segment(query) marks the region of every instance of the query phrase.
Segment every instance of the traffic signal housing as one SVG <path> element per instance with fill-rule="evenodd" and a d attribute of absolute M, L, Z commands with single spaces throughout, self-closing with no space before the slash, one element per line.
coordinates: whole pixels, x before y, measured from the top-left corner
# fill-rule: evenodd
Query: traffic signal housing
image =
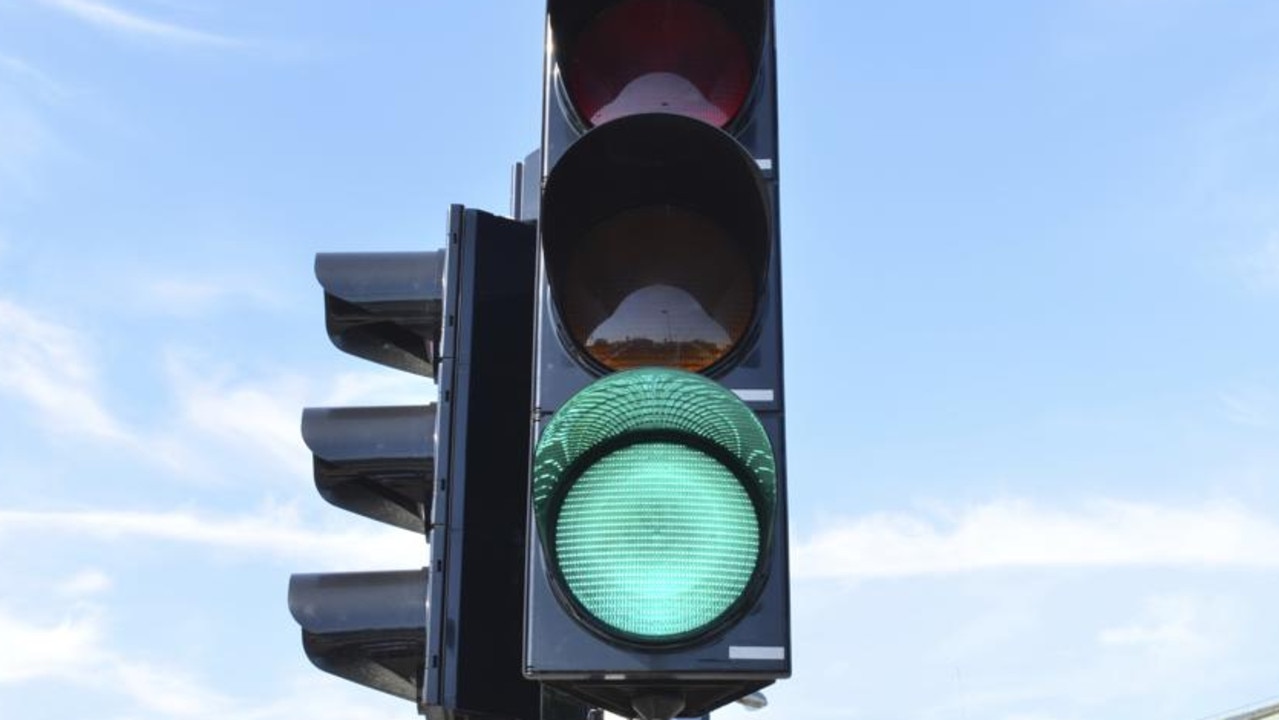
<path fill-rule="evenodd" d="M 789 675 L 791 668 L 787 555 L 775 61 L 771 2 L 764 0 L 550 0 L 547 4 L 541 200 L 539 209 L 535 405 L 524 654 L 526 675 L 618 714 L 651 718 L 703 714 Z"/>
<path fill-rule="evenodd" d="M 325 291 L 326 325 L 333 344 L 352 355 L 435 379 L 439 401 L 428 406 L 309 408 L 303 412 L 302 435 L 313 454 L 315 483 L 322 498 L 343 509 L 427 536 L 430 564 L 413 570 L 293 575 L 289 587 L 289 608 L 302 630 L 303 649 L 316 667 L 346 679 L 413 701 L 420 712 L 436 720 L 472 717 L 537 718 L 543 704 L 539 686 L 520 674 L 522 574 L 524 559 L 534 264 L 534 229 L 529 225 L 454 206 L 450 212 L 448 248 L 433 252 L 319 254 L 315 272 Z"/>

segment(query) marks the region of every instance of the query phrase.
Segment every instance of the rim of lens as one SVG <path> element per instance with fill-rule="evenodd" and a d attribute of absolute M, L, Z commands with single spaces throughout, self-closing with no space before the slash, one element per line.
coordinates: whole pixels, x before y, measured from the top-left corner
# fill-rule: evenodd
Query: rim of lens
<path fill-rule="evenodd" d="M 673 647 L 707 638 L 756 597 L 773 541 L 772 533 L 777 501 L 777 472 L 772 442 L 756 414 L 732 392 L 702 375 L 679 370 L 653 367 L 619 372 L 603 377 L 577 392 L 552 415 L 535 446 L 532 471 L 532 504 L 540 541 L 547 554 L 547 561 L 555 579 L 552 586 L 557 597 L 588 628 L 614 641 L 649 646 Z M 557 534 L 564 501 L 591 468 L 629 447 L 657 444 L 679 445 L 708 458 L 732 476 L 750 500 L 759 532 L 751 576 L 736 598 L 713 619 L 677 635 L 647 636 L 606 624 L 578 600 L 557 563 Z"/>
<path fill-rule="evenodd" d="M 568 347 L 596 373 L 658 365 L 711 374 L 748 348 L 757 331 L 768 284 L 773 237 L 769 189 L 755 162 L 728 133 L 694 119 L 675 115 L 652 113 L 621 118 L 591 131 L 574 143 L 548 173 L 544 187 L 539 226 L 546 272 L 556 312 L 556 328 Z"/>

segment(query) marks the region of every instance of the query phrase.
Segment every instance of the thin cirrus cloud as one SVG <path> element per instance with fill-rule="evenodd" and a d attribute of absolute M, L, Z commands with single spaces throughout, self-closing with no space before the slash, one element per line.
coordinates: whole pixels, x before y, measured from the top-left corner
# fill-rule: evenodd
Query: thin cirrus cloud
<path fill-rule="evenodd" d="M 388 562 L 388 567 L 419 567 L 425 556 L 423 537 L 406 531 L 389 528 L 346 530 L 321 530 L 305 527 L 290 508 L 274 507 L 243 515 L 217 516 L 190 511 L 79 510 L 51 511 L 0 510 L 0 535 L 24 535 L 90 538 L 100 542 L 143 540 L 197 545 L 211 550 L 237 553 L 252 559 L 271 557 L 305 562 L 314 570 L 347 569 L 365 566 L 370 556 Z"/>
<path fill-rule="evenodd" d="M 0 73 L 12 80 L 15 86 L 24 88 L 40 100 L 53 103 L 66 97 L 71 93 L 61 83 L 37 67 L 21 58 L 15 56 L 0 54 Z"/>
<path fill-rule="evenodd" d="M 256 379 L 249 381 L 232 377 L 230 371 L 217 367 L 215 362 L 187 353 L 172 351 L 166 358 L 165 367 L 172 393 L 183 418 L 181 444 L 190 448 L 208 444 L 215 437 L 241 451 L 248 450 L 253 457 L 273 462 L 275 468 L 287 471 L 281 477 L 289 479 L 311 478 L 312 460 L 300 433 L 300 417 L 305 406 L 380 405 L 423 404 L 433 399 L 433 386 L 428 379 L 396 371 L 372 369 L 366 371 L 339 373 L 319 383 L 297 373 L 279 373 L 266 380 Z"/>
<path fill-rule="evenodd" d="M 0 207 L 38 195 L 41 187 L 39 168 L 44 159 L 65 150 L 48 123 L 33 103 L 27 102 L 13 94 L 9 95 L 0 92 Z M 13 77 L 12 73 L 0 74 L 0 88 L 8 77 Z"/>
<path fill-rule="evenodd" d="M 1277 405 L 1275 394 L 1266 387 L 1247 387 L 1228 392 L 1221 393 L 1218 398 L 1225 418 L 1231 423 L 1251 428 L 1266 429 L 1273 427 L 1276 423 L 1276 410 Z"/>
<path fill-rule="evenodd" d="M 1204 600 L 1188 595 L 1153 596 L 1147 600 L 1143 617 L 1124 625 L 1103 629 L 1098 636 L 1098 641 L 1104 646 L 1145 647 L 1164 654 L 1175 652 L 1186 653 L 1212 645 L 1214 638 L 1223 633 L 1209 632 L 1204 616 L 1216 608 L 1206 608 Z"/>
<path fill-rule="evenodd" d="M 7 650 L 0 654 L 0 684 L 18 682 L 49 676 L 73 676 L 97 655 L 102 633 L 99 620 L 91 616 L 69 617 L 51 625 L 38 625 L 22 621 L 0 608 L 0 646 Z"/>
<path fill-rule="evenodd" d="M 795 545 L 794 573 L 799 578 L 853 580 L 1022 568 L 1161 566 L 1279 568 L 1279 524 L 1232 502 L 1186 508 L 1150 503 L 1098 501 L 1075 511 L 1048 509 L 1023 500 L 996 500 L 931 519 L 903 513 L 879 513 L 842 522 Z"/>
<path fill-rule="evenodd" d="M 1189 509 L 1150 504 L 1100 502 L 1078 513 L 1043 509 L 1023 501 L 996 501 L 964 511 L 944 529 L 917 516 L 876 514 L 856 519 L 797 544 L 793 556 L 795 578 L 815 580 L 862 580 L 1020 568 L 1176 566 L 1279 569 L 1279 526 L 1238 506 L 1224 503 Z M 84 536 L 106 541 L 136 539 L 189 543 L 257 558 L 267 556 L 312 562 L 327 568 L 358 567 L 370 557 L 379 557 L 403 566 L 421 562 L 421 538 L 397 529 L 324 530 L 305 527 L 290 507 L 275 507 L 244 515 L 218 517 L 189 511 L 148 512 L 123 510 L 47 511 L 0 510 L 0 534 L 29 533 Z"/>
<path fill-rule="evenodd" d="M 222 717 L 231 707 L 230 701 L 209 689 L 184 672 L 168 666 L 160 667 L 140 662 L 121 655 L 109 648 L 103 620 L 97 611 L 88 612 L 83 609 L 68 612 L 62 620 L 48 624 L 41 624 L 18 617 L 0 607 L 0 643 L 7 651 L 0 655 L 0 684 L 18 684 L 43 679 L 54 679 L 65 685 L 85 687 L 123 696 L 130 705 L 168 717 Z"/>
<path fill-rule="evenodd" d="M 269 699 L 256 702 L 223 694 L 209 679 L 169 662 L 159 664 L 139 660 L 126 649 L 113 647 L 108 624 L 99 611 L 73 610 L 65 612 L 62 620 L 50 623 L 33 622 L 0 607 L 0 662 L 0 685 L 21 685 L 42 680 L 55 680 L 65 693 L 67 688 L 95 691 L 110 699 L 99 707 L 112 716 L 111 708 L 125 708 L 129 717 L 187 718 L 191 720 L 211 720 L 231 717 L 265 720 L 305 717 L 315 720 L 370 720 L 387 715 L 384 707 L 334 683 L 315 682 L 314 676 L 297 681 L 287 678 L 277 686 Z"/>
<path fill-rule="evenodd" d="M 210 360 L 171 351 L 166 359 L 165 367 L 175 399 L 183 417 L 185 430 L 194 434 L 186 439 L 191 444 L 201 444 L 211 437 L 220 438 L 239 448 L 248 448 L 288 470 L 290 477 L 309 477 L 311 459 L 302 442 L 299 429 L 299 418 L 306 390 L 304 378 L 293 375 L 280 375 L 265 383 L 234 382 Z"/>
<path fill-rule="evenodd" d="M 57 588 L 62 594 L 74 597 L 81 597 L 99 594 L 110 589 L 112 585 L 112 579 L 104 572 L 97 569 L 87 569 L 79 572 L 63 581 Z"/>
<path fill-rule="evenodd" d="M 431 384 L 423 378 L 387 371 L 344 372 L 318 382 L 297 373 L 279 372 L 265 379 L 245 380 L 231 367 L 195 353 L 170 350 L 163 355 L 162 367 L 176 415 L 161 427 L 130 426 L 113 413 L 103 391 L 103 380 L 93 359 L 102 357 L 84 331 L 0 297 L 0 397 L 7 395 L 24 402 L 41 425 L 54 435 L 98 440 L 137 453 L 169 469 L 190 474 L 192 467 L 224 468 L 220 462 L 199 462 L 211 447 L 224 447 L 223 457 L 237 457 L 244 466 L 267 462 L 275 475 L 292 481 L 310 477 L 311 459 L 301 437 L 299 425 L 302 408 L 308 404 L 389 404 L 422 403 L 431 399 Z"/>
<path fill-rule="evenodd" d="M 253 280 L 238 280 L 227 278 L 220 278 L 216 280 L 196 280 L 173 277 L 165 278 L 140 284 L 137 302 L 143 307 L 154 312 L 176 316 L 193 316 L 241 303 L 257 306 L 279 306 L 284 301 L 267 289 L 271 284 Z"/>
<path fill-rule="evenodd" d="M 95 368 L 87 362 L 82 341 L 72 329 L 48 320 L 18 305 L 0 298 L 0 354 L 5 360 L 0 366 L 0 389 L 19 396 L 33 406 L 50 426 L 65 432 L 81 433 L 110 441 L 131 441 L 131 434 L 103 405 L 99 398 Z"/>
<path fill-rule="evenodd" d="M 89 0 L 45 0 L 45 4 L 60 10 L 73 17 L 92 26 L 124 36 L 158 41 L 178 45 L 214 47 L 232 47 L 245 44 L 242 40 L 228 36 L 197 30 L 174 24 L 153 19 L 106 4 Z"/>

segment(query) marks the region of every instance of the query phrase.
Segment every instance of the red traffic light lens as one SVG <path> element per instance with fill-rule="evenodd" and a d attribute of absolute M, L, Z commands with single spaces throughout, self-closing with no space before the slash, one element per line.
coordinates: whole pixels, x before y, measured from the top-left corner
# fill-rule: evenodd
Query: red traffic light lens
<path fill-rule="evenodd" d="M 694 0 L 626 0 L 601 11 L 578 35 L 561 70 L 568 94 L 581 119 L 593 126 L 627 115 L 656 112 L 672 113 L 695 118 L 719 127 L 727 125 L 743 107 L 753 81 L 751 54 L 745 41 L 718 10 Z"/>

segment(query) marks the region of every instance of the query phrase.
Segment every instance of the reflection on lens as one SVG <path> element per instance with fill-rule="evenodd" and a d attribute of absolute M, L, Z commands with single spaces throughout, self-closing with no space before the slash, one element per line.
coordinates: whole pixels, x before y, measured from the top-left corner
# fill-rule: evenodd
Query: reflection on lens
<path fill-rule="evenodd" d="M 664 285 L 650 285 L 631 293 L 608 319 L 593 331 L 586 343 L 589 351 L 598 359 L 614 368 L 645 366 L 704 367 L 723 355 L 731 345 L 731 339 L 723 328 L 708 316 L 694 298 L 682 289 Z"/>
<path fill-rule="evenodd" d="M 562 305 L 564 318 L 572 335 L 596 361 L 613 370 L 644 366 L 665 366 L 697 371 L 710 366 L 731 351 L 749 329 L 755 304 L 756 288 L 751 270 L 740 249 L 720 226 L 698 213 L 672 206 L 651 206 L 624 212 L 596 225 L 587 234 L 567 269 Z"/>
<path fill-rule="evenodd" d="M 751 56 L 744 38 L 732 27 L 720 11 L 702 2 L 662 0 L 625 0 L 603 9 L 574 42 L 574 51 L 563 67 L 569 94 L 582 119 L 595 126 L 620 117 L 649 112 L 663 112 L 684 115 L 721 127 L 732 121 L 744 104 L 752 82 Z"/>

